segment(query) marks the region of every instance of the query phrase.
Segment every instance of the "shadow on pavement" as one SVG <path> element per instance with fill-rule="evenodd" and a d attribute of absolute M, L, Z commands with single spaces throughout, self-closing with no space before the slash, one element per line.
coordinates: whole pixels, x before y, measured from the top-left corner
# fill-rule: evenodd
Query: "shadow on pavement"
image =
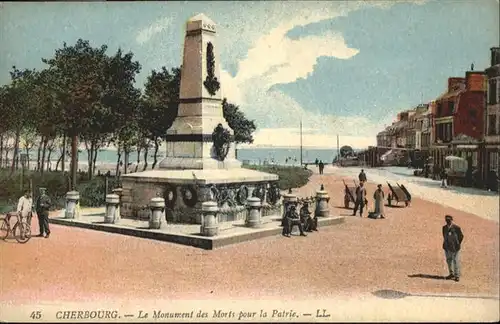
<path fill-rule="evenodd" d="M 500 300 L 498 296 L 463 296 L 445 295 L 423 294 L 415 294 L 407 293 L 395 290 L 386 289 L 384 290 L 379 290 L 371 293 L 375 296 L 384 299 L 401 299 L 407 297 L 431 297 L 452 298 L 478 299 Z"/>
<path fill-rule="evenodd" d="M 385 207 L 392 208 L 404 208 L 408 206 L 400 205 L 387 205 L 386 203 Z"/>
<path fill-rule="evenodd" d="M 425 274 L 414 274 L 412 275 L 408 275 L 408 277 L 413 278 L 420 278 L 431 279 L 446 280 L 446 277 L 444 276 L 433 275 Z"/>

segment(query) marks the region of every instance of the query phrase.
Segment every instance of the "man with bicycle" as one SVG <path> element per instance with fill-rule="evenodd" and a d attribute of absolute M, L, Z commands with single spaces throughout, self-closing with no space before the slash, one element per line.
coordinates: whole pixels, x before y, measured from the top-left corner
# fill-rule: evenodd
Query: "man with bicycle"
<path fill-rule="evenodd" d="M 32 211 L 33 204 L 30 190 L 26 190 L 23 196 L 19 199 L 17 208 L 17 212 L 19 217 L 19 221 L 22 222 L 24 218 L 25 220 L 26 218 L 28 225 L 30 222 L 30 218 Z M 24 236 L 24 232 L 20 235 Z"/>

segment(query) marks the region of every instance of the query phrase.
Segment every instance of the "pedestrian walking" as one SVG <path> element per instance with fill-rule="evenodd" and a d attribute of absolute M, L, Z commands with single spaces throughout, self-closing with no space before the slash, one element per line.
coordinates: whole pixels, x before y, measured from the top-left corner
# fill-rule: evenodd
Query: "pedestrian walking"
<path fill-rule="evenodd" d="M 49 210 L 51 203 L 50 197 L 46 193 L 46 188 L 40 188 L 39 190 L 40 194 L 36 202 L 36 211 L 38 216 L 39 224 L 39 228 L 40 232 L 38 236 L 40 237 L 44 236 L 45 238 L 49 238 L 50 234 L 49 223 Z"/>
<path fill-rule="evenodd" d="M 384 199 L 385 195 L 383 190 L 382 189 L 382 184 L 378 184 L 378 189 L 375 191 L 374 196 L 375 204 L 374 212 L 377 216 L 380 215 L 380 218 L 385 218 L 384 215 Z"/>
<path fill-rule="evenodd" d="M 453 223 L 453 217 L 450 215 L 446 215 L 445 218 L 446 225 L 444 225 L 442 229 L 443 239 L 443 247 L 449 272 L 449 275 L 445 278 L 449 280 L 453 279 L 458 282 L 461 274 L 460 271 L 460 258 L 459 260 L 461 246 L 464 236 L 460 227 Z"/>
<path fill-rule="evenodd" d="M 448 180 L 447 173 L 445 168 L 442 168 L 441 171 L 440 175 L 442 182 L 441 187 L 446 188 L 447 188 L 447 184 Z"/>
<path fill-rule="evenodd" d="M 364 186 L 364 182 L 362 181 L 361 180 L 359 185 L 356 189 L 356 199 L 354 209 L 353 216 L 355 216 L 359 207 L 360 213 L 360 217 L 362 217 L 363 211 L 365 205 L 366 195 L 366 189 Z"/>
<path fill-rule="evenodd" d="M 324 163 L 321 161 L 323 160 L 321 160 L 318 165 L 319 167 L 319 173 L 322 174 L 323 174 L 324 167 Z"/>
<path fill-rule="evenodd" d="M 365 175 L 364 169 L 362 169 L 358 176 L 358 180 L 361 182 L 366 182 L 367 180 L 366 173 Z"/>

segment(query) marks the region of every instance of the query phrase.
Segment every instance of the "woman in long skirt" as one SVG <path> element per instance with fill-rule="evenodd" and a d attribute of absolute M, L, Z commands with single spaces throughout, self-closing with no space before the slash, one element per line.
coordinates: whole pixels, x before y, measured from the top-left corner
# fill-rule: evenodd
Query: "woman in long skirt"
<path fill-rule="evenodd" d="M 378 189 L 374 192 L 375 208 L 374 212 L 376 215 L 380 215 L 381 218 L 385 218 L 384 215 L 384 199 L 385 195 L 382 189 L 382 185 L 380 184 L 377 185 Z"/>

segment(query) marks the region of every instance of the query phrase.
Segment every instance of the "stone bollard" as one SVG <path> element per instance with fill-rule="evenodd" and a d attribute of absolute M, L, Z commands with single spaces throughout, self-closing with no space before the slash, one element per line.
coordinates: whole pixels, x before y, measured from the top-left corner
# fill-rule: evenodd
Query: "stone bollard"
<path fill-rule="evenodd" d="M 118 195 L 119 199 L 119 202 L 117 206 L 117 214 L 121 219 L 121 206 L 123 193 L 123 189 L 121 188 L 117 188 L 112 190 L 112 193 Z"/>
<path fill-rule="evenodd" d="M 218 235 L 218 222 L 217 217 L 218 207 L 216 202 L 212 201 L 202 202 L 202 224 L 200 228 L 200 231 L 203 236 L 209 236 L 209 237 Z"/>
<path fill-rule="evenodd" d="M 262 225 L 261 218 L 261 209 L 262 207 L 260 199 L 256 197 L 251 197 L 247 199 L 247 211 L 248 209 L 246 221 L 245 223 L 247 227 L 254 228 L 258 228 Z"/>
<path fill-rule="evenodd" d="M 79 214 L 79 210 L 77 209 L 77 205 L 79 201 L 79 192 L 75 191 L 71 191 L 67 193 L 66 198 L 66 205 L 65 218 L 68 219 L 78 219 L 80 215 Z"/>
<path fill-rule="evenodd" d="M 283 216 L 284 216 L 286 212 L 289 205 L 293 203 L 296 204 L 298 201 L 298 199 L 296 195 L 291 192 L 291 189 L 288 193 L 283 195 Z"/>
<path fill-rule="evenodd" d="M 321 188 L 316 194 L 316 206 L 315 215 L 317 216 L 324 217 L 328 217 L 329 215 L 329 209 L 328 205 L 329 199 L 328 192 L 325 191 L 323 186 L 323 184 Z"/>
<path fill-rule="evenodd" d="M 114 224 L 118 222 L 120 218 L 119 209 L 119 196 L 115 194 L 108 194 L 106 197 L 106 213 L 104 217 L 104 222 L 107 223 Z"/>
<path fill-rule="evenodd" d="M 159 197 L 155 197 L 150 200 L 150 204 L 149 206 L 151 211 L 149 221 L 149 228 L 152 229 L 161 229 L 165 227 L 166 226 L 165 209 L 165 202 L 164 198 Z"/>

